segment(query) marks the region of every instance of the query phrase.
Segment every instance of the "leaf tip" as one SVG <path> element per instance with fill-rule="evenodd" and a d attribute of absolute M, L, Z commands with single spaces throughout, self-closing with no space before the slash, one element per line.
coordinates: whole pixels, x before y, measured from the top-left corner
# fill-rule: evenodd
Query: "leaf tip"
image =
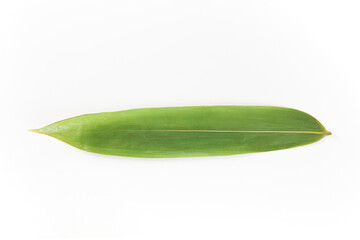
<path fill-rule="evenodd" d="M 32 129 L 28 131 L 32 132 L 39 133 L 41 134 L 44 134 L 44 132 L 40 129 Z"/>

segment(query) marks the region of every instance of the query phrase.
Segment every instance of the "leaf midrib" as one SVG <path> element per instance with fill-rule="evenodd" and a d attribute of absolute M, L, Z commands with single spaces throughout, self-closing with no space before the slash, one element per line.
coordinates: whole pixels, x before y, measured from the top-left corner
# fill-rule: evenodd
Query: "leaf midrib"
<path fill-rule="evenodd" d="M 201 132 L 208 133 L 206 132 L 220 133 L 293 133 L 312 134 L 327 135 L 331 135 L 331 132 L 327 131 L 296 131 L 276 130 L 191 130 L 171 129 L 132 129 L 134 130 L 128 129 L 124 129 L 119 131 L 137 132 L 135 131 L 142 132 L 171 132 Z"/>

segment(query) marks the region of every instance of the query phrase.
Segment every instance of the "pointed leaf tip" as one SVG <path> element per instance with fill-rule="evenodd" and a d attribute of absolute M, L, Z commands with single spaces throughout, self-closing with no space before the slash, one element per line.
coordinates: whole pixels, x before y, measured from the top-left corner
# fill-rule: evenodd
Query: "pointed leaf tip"
<path fill-rule="evenodd" d="M 40 130 L 42 129 L 32 129 L 28 131 L 38 133 L 42 134 L 43 132 Z"/>

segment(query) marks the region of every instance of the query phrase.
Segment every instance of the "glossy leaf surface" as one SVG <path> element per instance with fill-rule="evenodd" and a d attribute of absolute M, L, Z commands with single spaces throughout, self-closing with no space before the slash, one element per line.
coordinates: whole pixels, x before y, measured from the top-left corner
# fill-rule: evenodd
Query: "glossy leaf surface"
<path fill-rule="evenodd" d="M 33 131 L 45 134 L 56 138 L 82 150 L 103 154 L 134 157 L 157 158 L 186 157 L 231 155 L 237 154 L 270 151 L 289 148 L 309 144 L 315 142 L 330 134 L 315 118 L 308 114 L 294 109 L 278 107 L 256 106 L 201 106 L 197 107 L 183 107 L 149 108 L 91 114 L 84 115 L 60 121 Z"/>

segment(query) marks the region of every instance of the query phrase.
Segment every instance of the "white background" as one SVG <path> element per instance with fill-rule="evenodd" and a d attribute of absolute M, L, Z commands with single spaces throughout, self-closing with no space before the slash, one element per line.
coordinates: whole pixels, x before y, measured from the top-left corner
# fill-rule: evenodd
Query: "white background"
<path fill-rule="evenodd" d="M 356 0 L 248 1 L 210 0 L 78 1 L 2 0 L 0 4 L 0 122 L 0 239 L 120 239 L 128 240 L 239 239 L 360 239 L 360 162 L 358 129 L 360 121 L 359 107 L 360 53 L 360 3 Z M 186 106 L 192 105 L 268 105 L 292 107 L 308 112 L 320 120 L 334 135 L 308 146 L 273 152 L 223 157 L 170 159 L 139 159 L 107 156 L 83 152 L 54 139 L 26 131 L 66 118 L 87 113 L 122 110 L 141 107 Z"/>

